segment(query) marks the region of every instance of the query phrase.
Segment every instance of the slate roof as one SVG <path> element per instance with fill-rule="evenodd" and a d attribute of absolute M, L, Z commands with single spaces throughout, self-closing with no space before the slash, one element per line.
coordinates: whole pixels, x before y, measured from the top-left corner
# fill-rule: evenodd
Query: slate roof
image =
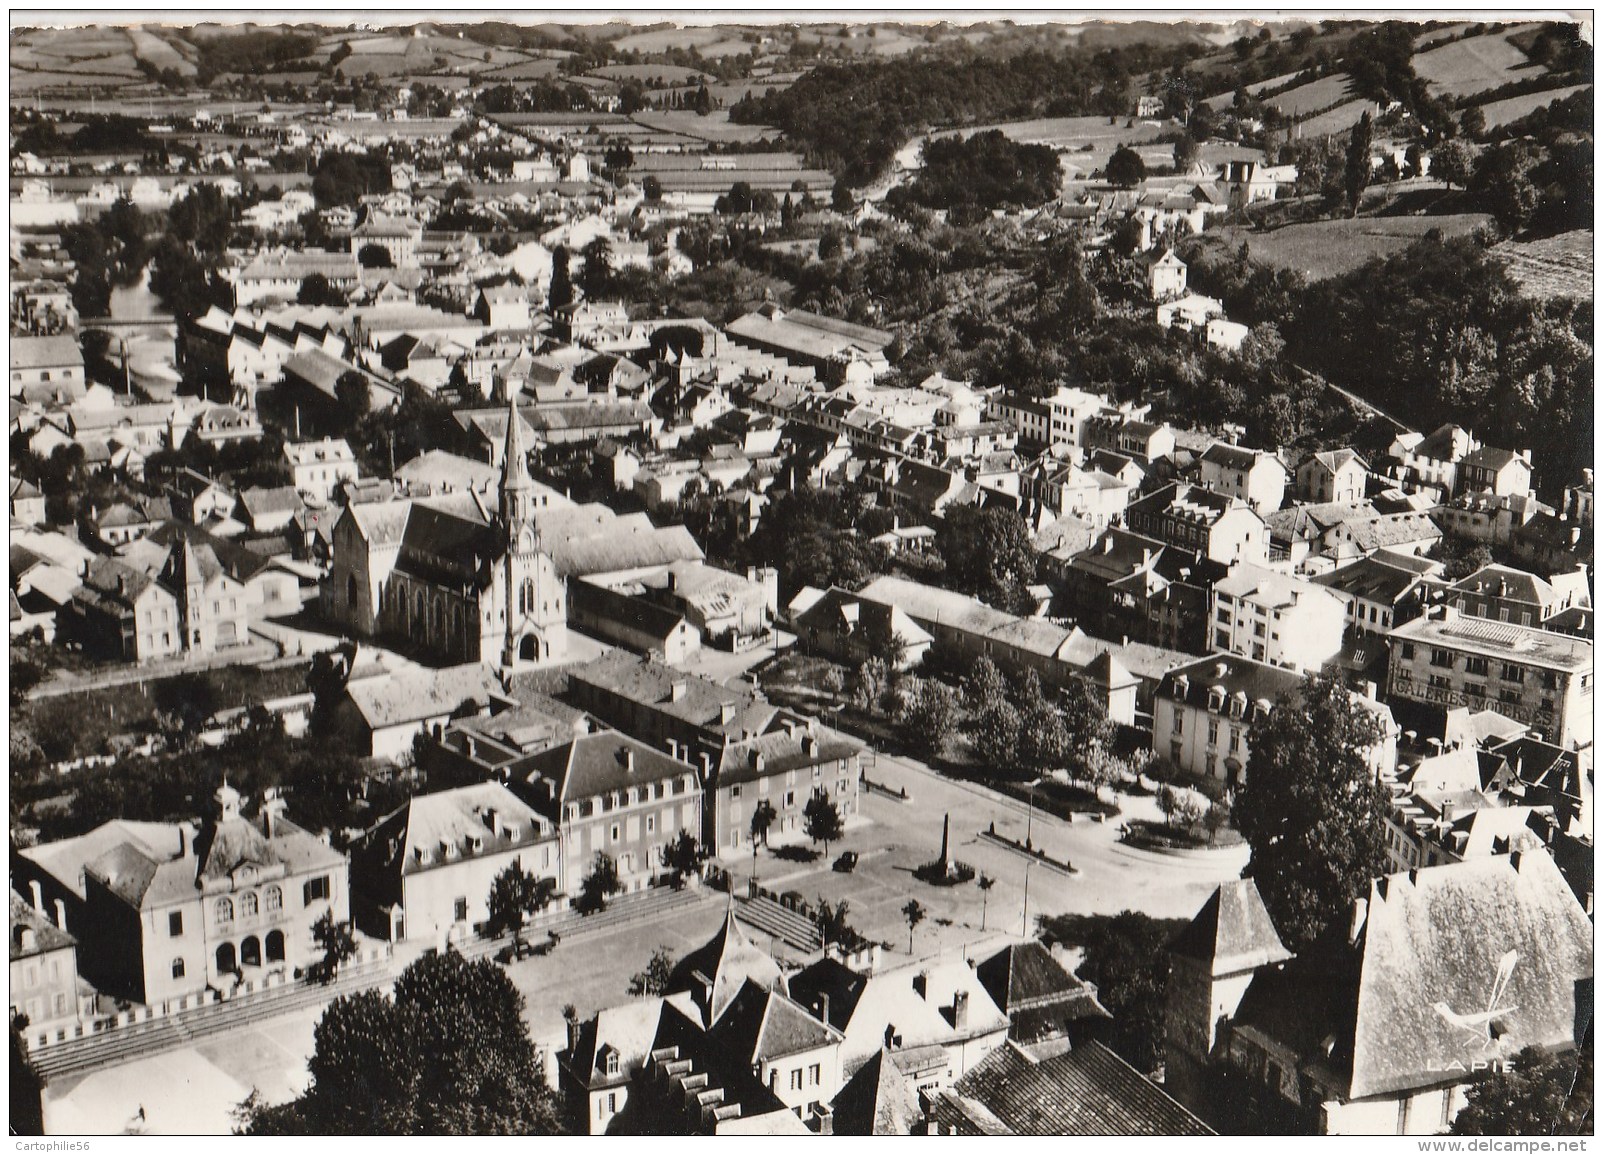
<path fill-rule="evenodd" d="M 352 848 L 352 854 L 364 867 L 360 872 L 362 888 L 380 900 L 400 901 L 402 877 L 454 865 L 476 858 L 503 853 L 515 847 L 530 845 L 555 836 L 552 823 L 520 800 L 504 786 L 492 781 L 414 796 L 365 832 Z M 439 849 L 444 842 L 455 848 L 455 858 L 441 857 Z M 428 851 L 429 859 L 426 863 L 418 851 Z M 480 850 L 474 851 L 474 839 L 478 839 Z"/>
<path fill-rule="evenodd" d="M 79 836 L 20 849 L 18 853 L 72 892 L 81 900 L 86 896 L 84 874 L 86 866 L 125 842 L 133 844 L 151 858 L 168 858 L 178 855 L 182 836 L 179 824 L 113 820 Z"/>
<path fill-rule="evenodd" d="M 889 1052 L 881 1049 L 857 1070 L 842 1087 L 831 1103 L 835 1135 L 870 1136 L 909 1135 L 923 1115 L 916 1090 L 891 1059 Z"/>
<path fill-rule="evenodd" d="M 841 1033 L 810 1015 L 780 990 L 748 977 L 723 1014 L 717 1017 L 709 1034 L 709 1042 L 726 1053 L 726 1058 L 750 1067 L 840 1043 Z"/>
<path fill-rule="evenodd" d="M 1069 1052 L 1037 1061 L 1009 1041 L 960 1078 L 951 1091 L 983 1106 L 1012 1134 L 1048 1136 L 1209 1135 L 1211 1130 L 1165 1092 L 1100 1043 L 1093 1042 Z M 959 1125 L 959 1133 L 977 1134 L 992 1133 L 968 1118 L 942 1094 L 936 1103 L 935 1118 Z"/>
<path fill-rule="evenodd" d="M 1070 1020 L 1089 1019 L 1112 1019 L 1111 1014 L 1100 1004 L 1094 987 L 1068 972 L 1039 941 L 1012 944 L 977 965 L 976 973 L 992 999 L 1012 1021 L 1014 1037 L 1026 1041 L 1038 1037 L 1045 1030 L 1060 1027 Z"/>
<path fill-rule="evenodd" d="M 1236 1015 L 1237 1029 L 1252 1028 L 1293 1049 L 1334 1082 L 1347 1100 L 1398 1093 L 1442 1083 L 1444 1071 L 1464 1070 L 1473 1062 L 1511 1055 L 1527 1044 L 1559 1049 L 1575 1042 L 1582 989 L 1589 991 L 1593 970 L 1591 923 L 1548 853 L 1535 850 L 1513 855 L 1499 855 L 1390 875 L 1373 882 L 1349 932 L 1344 919 L 1331 941 L 1316 946 L 1278 972 L 1266 971 L 1252 981 Z"/>
<path fill-rule="evenodd" d="M 1442 532 L 1428 513 L 1398 513 L 1382 515 L 1360 521 L 1344 523 L 1344 527 L 1350 535 L 1354 545 L 1367 553 L 1390 546 L 1442 537 Z"/>
<path fill-rule="evenodd" d="M 570 680 L 584 683 L 707 730 L 733 736 L 763 733 L 779 710 L 764 700 L 749 687 L 730 687 L 617 649 L 570 671 Z M 722 721 L 726 705 L 733 711 L 729 721 Z"/>
<path fill-rule="evenodd" d="M 1361 559 L 1331 572 L 1311 577 L 1311 581 L 1334 592 L 1394 606 L 1421 583 L 1421 576 L 1390 564 L 1377 555 Z"/>
<path fill-rule="evenodd" d="M 669 783 L 688 774 L 694 776 L 694 768 L 645 743 L 614 731 L 603 731 L 579 737 L 521 760 L 508 768 L 509 775 L 521 783 L 533 783 L 536 778 L 553 782 L 558 803 L 605 795 L 650 783 Z"/>
<path fill-rule="evenodd" d="M 667 985 L 668 994 L 686 992 L 693 996 L 704 1029 L 718 1022 L 747 984 L 784 992 L 788 986 L 776 962 L 750 942 L 739 928 L 731 899 L 724 922 L 712 939 L 680 959 L 673 969 Z"/>
<path fill-rule="evenodd" d="M 1293 956 L 1279 938 L 1254 881 L 1250 878 L 1227 882 L 1218 887 L 1190 923 L 1168 946 L 1169 952 L 1205 963 L 1212 977 L 1228 975 L 1287 960 Z"/>
<path fill-rule="evenodd" d="M 605 1008 L 581 1024 L 576 1043 L 569 1057 L 569 1068 L 584 1081 L 590 1090 L 625 1085 L 636 1076 L 649 1058 L 663 1018 L 664 1001 L 660 998 L 652 998 Z M 619 1056 L 618 1073 L 609 1076 L 606 1071 L 606 1062 L 609 1051 Z"/>
<path fill-rule="evenodd" d="M 1499 564 L 1489 564 L 1449 586 L 1450 592 L 1481 597 L 1492 597 L 1545 607 L 1559 600 L 1557 592 L 1551 583 L 1532 573 Z"/>
<path fill-rule="evenodd" d="M 16 890 L 10 890 L 9 946 L 11 962 L 21 959 L 76 946 L 76 940 L 72 935 L 58 927 L 33 907 Z M 22 940 L 23 929 L 32 930 L 35 939 L 30 946 L 24 947 Z"/>

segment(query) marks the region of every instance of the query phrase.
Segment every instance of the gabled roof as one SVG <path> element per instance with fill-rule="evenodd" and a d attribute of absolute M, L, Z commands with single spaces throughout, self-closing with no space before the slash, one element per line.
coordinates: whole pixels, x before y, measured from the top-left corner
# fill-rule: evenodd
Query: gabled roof
<path fill-rule="evenodd" d="M 484 665 L 471 664 L 443 669 L 420 668 L 382 674 L 376 677 L 351 679 L 344 691 L 369 729 L 376 730 L 451 714 L 468 705 L 487 705 L 492 697 L 502 694 L 501 685 L 492 671 Z"/>
<path fill-rule="evenodd" d="M 715 1020 L 709 1034 L 709 1041 L 727 1052 L 728 1057 L 750 1067 L 840 1043 L 841 1033 L 812 1016 L 781 991 L 763 983 L 747 978 L 725 1012 Z"/>
<path fill-rule="evenodd" d="M 77 941 L 71 934 L 58 927 L 33 907 L 15 890 L 10 890 L 10 961 L 15 962 L 20 959 L 75 946 Z M 23 930 L 32 931 L 32 941 L 24 946 Z"/>
<path fill-rule="evenodd" d="M 1191 922 L 1168 946 L 1169 952 L 1205 963 L 1212 977 L 1234 974 L 1287 960 L 1293 956 L 1279 938 L 1254 881 L 1250 878 L 1227 882 L 1218 887 Z"/>

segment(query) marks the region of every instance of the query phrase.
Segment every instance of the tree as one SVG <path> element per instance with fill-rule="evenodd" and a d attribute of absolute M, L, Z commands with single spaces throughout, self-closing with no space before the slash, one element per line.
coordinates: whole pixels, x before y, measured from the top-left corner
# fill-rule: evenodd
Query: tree
<path fill-rule="evenodd" d="M 1015 510 L 964 505 L 949 508 L 937 528 L 936 545 L 946 565 L 946 582 L 957 591 L 975 596 L 988 604 L 1008 612 L 1019 612 L 1029 608 L 1028 586 L 1036 580 L 1038 562 L 1027 523 Z"/>
<path fill-rule="evenodd" d="M 760 839 L 764 846 L 768 846 L 768 833 L 771 826 L 777 817 L 777 813 L 771 803 L 766 799 L 762 799 L 754 810 L 752 816 L 750 830 L 754 843 Z"/>
<path fill-rule="evenodd" d="M 682 886 L 685 877 L 697 871 L 710 856 L 708 850 L 687 830 L 681 829 L 678 835 L 663 850 L 663 863 L 674 873 L 676 886 Z"/>
<path fill-rule="evenodd" d="M 371 410 L 371 386 L 364 374 L 354 369 L 344 372 L 335 382 L 335 397 L 352 417 L 359 419 L 368 415 Z"/>
<path fill-rule="evenodd" d="M 1203 803 L 1193 791 L 1165 785 L 1160 787 L 1156 801 L 1160 811 L 1171 828 L 1189 831 L 1201 822 L 1206 811 Z"/>
<path fill-rule="evenodd" d="M 240 1131 L 249 1134 L 431 1135 L 558 1134 L 565 1130 L 559 1100 L 547 1087 L 524 1020 L 524 1000 L 502 968 L 486 958 L 470 962 L 452 950 L 423 957 L 409 966 L 395 982 L 393 997 L 372 990 L 339 998 L 327 1008 L 314 1034 L 314 1053 L 308 1063 L 312 1083 L 300 1098 L 283 1107 L 262 1110 L 259 1101 L 242 1105 Z"/>
<path fill-rule="evenodd" d="M 673 952 L 668 945 L 660 945 L 654 951 L 645 969 L 631 977 L 628 992 L 631 997 L 654 997 L 666 994 L 675 962 Z"/>
<path fill-rule="evenodd" d="M 833 188 L 831 196 L 831 205 L 835 211 L 844 215 L 853 213 L 856 208 L 856 202 L 851 190 L 843 181 L 837 181 Z"/>
<path fill-rule="evenodd" d="M 1200 146 L 1194 137 L 1188 133 L 1184 133 L 1176 142 L 1174 148 L 1174 161 L 1176 172 L 1184 174 L 1190 171 L 1200 155 Z"/>
<path fill-rule="evenodd" d="M 899 687 L 896 720 L 906 741 L 925 758 L 932 759 L 940 755 L 956 731 L 960 705 L 959 694 L 945 683 L 933 678 L 909 678 Z"/>
<path fill-rule="evenodd" d="M 654 175 L 647 175 L 643 180 L 641 186 L 645 201 L 656 203 L 662 199 L 662 187 L 658 178 Z"/>
<path fill-rule="evenodd" d="M 23 1033 L 28 1024 L 27 1016 L 19 1013 L 12 1017 L 10 1025 L 10 1099 L 9 1126 L 12 1135 L 39 1136 L 44 1134 L 42 1103 L 43 1080 L 32 1063 Z"/>
<path fill-rule="evenodd" d="M 995 885 L 995 879 L 982 873 L 978 877 L 976 884 L 982 894 L 982 931 L 986 930 L 986 924 L 988 909 L 988 898 L 989 892 Z"/>
<path fill-rule="evenodd" d="M 615 862 L 610 856 L 603 852 L 597 852 L 594 858 L 591 871 L 583 880 L 576 906 L 582 915 L 606 910 L 607 899 L 622 889 Z"/>
<path fill-rule="evenodd" d="M 558 245 L 553 251 L 553 271 L 548 297 L 549 307 L 553 310 L 561 309 L 571 304 L 575 298 L 571 278 L 569 253 L 566 247 Z"/>
<path fill-rule="evenodd" d="M 1330 925 L 1345 922 L 1354 899 L 1367 892 L 1370 879 L 1388 871 L 1385 844 L 1385 795 L 1369 762 L 1369 752 L 1381 736 L 1378 722 L 1339 681 L 1323 675 L 1307 678 L 1298 691 L 1281 695 L 1269 713 L 1251 726 L 1248 763 L 1234 808 L 1237 825 L 1252 851 L 1245 875 L 1254 879 L 1284 943 L 1294 952 L 1301 952 Z"/>
<path fill-rule="evenodd" d="M 815 923 L 823 946 L 833 943 L 852 949 L 861 941 L 861 936 L 847 921 L 849 902 L 843 898 L 833 908 L 822 896 L 818 896 L 815 905 Z"/>
<path fill-rule="evenodd" d="M 914 934 L 918 925 L 925 919 L 926 911 L 916 899 L 912 899 L 901 909 L 909 929 L 909 954 L 913 952 Z"/>
<path fill-rule="evenodd" d="M 598 236 L 585 246 L 583 253 L 583 265 L 579 280 L 580 285 L 587 297 L 594 299 L 601 297 L 612 291 L 615 281 L 611 243 L 606 237 Z"/>
<path fill-rule="evenodd" d="M 1460 124 L 1463 135 L 1471 139 L 1478 139 L 1486 132 L 1485 114 L 1481 107 L 1473 106 L 1460 113 Z"/>
<path fill-rule="evenodd" d="M 297 303 L 309 306 L 323 306 L 342 307 L 347 303 L 345 295 L 332 285 L 324 274 L 312 273 L 303 280 L 297 295 Z"/>
<path fill-rule="evenodd" d="M 1344 186 L 1350 216 L 1355 216 L 1364 190 L 1370 182 L 1372 172 L 1370 154 L 1373 134 L 1370 114 L 1366 111 L 1352 130 L 1346 153 L 1344 173 Z"/>
<path fill-rule="evenodd" d="M 356 954 L 356 944 L 350 921 L 335 921 L 332 911 L 328 911 L 313 925 L 313 937 L 321 952 L 321 959 L 316 968 L 318 976 L 322 982 L 327 983 L 337 978 L 340 967 Z"/>
<path fill-rule="evenodd" d="M 362 245 L 357 254 L 358 263 L 364 268 L 391 268 L 395 266 L 391 253 L 386 246 L 375 243 L 370 243 Z"/>
<path fill-rule="evenodd" d="M 1106 166 L 1105 173 L 1107 180 L 1116 187 L 1131 188 L 1141 183 L 1146 177 L 1145 163 L 1139 153 L 1127 146 L 1120 145 L 1111 156 Z"/>
<path fill-rule="evenodd" d="M 1087 679 L 1075 677 L 1069 680 L 1059 695 L 1059 711 L 1069 740 L 1071 772 L 1081 781 L 1088 781 L 1091 775 L 1091 765 L 1113 739 L 1116 728 L 1109 718 L 1104 704 Z"/>
<path fill-rule="evenodd" d="M 1099 1001 L 1114 1015 L 1105 1042 L 1141 1072 L 1153 1072 L 1164 1060 L 1165 1023 L 1164 1014 L 1169 967 L 1166 946 L 1187 924 L 1182 920 L 1159 920 L 1138 912 L 1124 911 L 1117 915 L 1066 915 L 1041 918 L 1042 941 L 1083 948 L 1082 960 L 1075 973 L 1096 985 Z"/>
<path fill-rule="evenodd" d="M 546 908 L 555 896 L 555 881 L 548 878 L 538 878 L 523 869 L 520 862 L 514 861 L 495 876 L 487 899 L 488 917 L 483 928 L 486 935 L 493 939 L 511 930 L 515 940 L 519 939 L 526 919 Z"/>
<path fill-rule="evenodd" d="M 804 808 L 804 831 L 812 842 L 824 842 L 826 857 L 831 842 L 840 838 L 845 830 L 838 808 L 826 791 L 820 789 L 814 793 Z"/>
<path fill-rule="evenodd" d="M 871 712 L 879 710 L 893 682 L 894 673 L 882 658 L 871 657 L 862 662 L 854 674 L 852 681 L 852 701 L 860 709 Z"/>
<path fill-rule="evenodd" d="M 1470 148 L 1461 140 L 1447 140 L 1434 149 L 1431 155 L 1431 172 L 1451 188 L 1456 185 L 1461 188 L 1467 187 L 1472 172 L 1473 158 Z"/>
<path fill-rule="evenodd" d="M 1525 1046 L 1508 1065 L 1479 1077 L 1468 1089 L 1465 1104 L 1453 1121 L 1449 1133 L 1460 1136 L 1508 1136 L 1537 1137 L 1591 1134 L 1593 1129 L 1592 1109 L 1592 1050 L 1589 1033 L 1578 1052 L 1550 1053 L 1536 1046 Z"/>
<path fill-rule="evenodd" d="M 1476 162 L 1468 189 L 1508 233 L 1518 233 L 1528 226 L 1540 202 L 1540 193 L 1532 179 L 1532 172 L 1536 167 L 1538 158 L 1532 146 L 1524 140 L 1515 140 L 1484 151 Z"/>

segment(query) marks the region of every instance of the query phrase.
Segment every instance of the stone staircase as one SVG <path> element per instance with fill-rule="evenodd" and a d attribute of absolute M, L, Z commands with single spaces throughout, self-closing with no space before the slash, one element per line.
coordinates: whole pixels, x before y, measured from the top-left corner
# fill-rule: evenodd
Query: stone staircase
<path fill-rule="evenodd" d="M 548 932 L 555 931 L 564 943 L 580 940 L 659 917 L 666 913 L 692 908 L 714 899 L 727 900 L 723 892 L 704 888 L 676 890 L 670 887 L 662 887 L 637 894 L 612 899 L 606 910 L 590 915 L 581 915 L 571 909 L 551 919 L 526 927 L 524 940 L 537 944 L 544 940 Z M 496 939 L 475 939 L 455 946 L 466 958 L 476 958 L 495 953 L 510 943 L 510 936 Z"/>
<path fill-rule="evenodd" d="M 786 943 L 796 949 L 809 954 L 821 950 L 821 940 L 817 928 L 808 918 L 779 904 L 768 898 L 760 897 L 741 900 L 737 906 L 736 918 Z"/>

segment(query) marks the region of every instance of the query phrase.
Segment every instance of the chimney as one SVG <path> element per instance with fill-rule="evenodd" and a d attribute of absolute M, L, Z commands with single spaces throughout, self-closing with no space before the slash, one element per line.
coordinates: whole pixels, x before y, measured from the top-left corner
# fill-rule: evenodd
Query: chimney
<path fill-rule="evenodd" d="M 635 758 L 633 748 L 625 748 L 623 752 L 623 763 L 626 774 L 633 774 L 635 767 Z"/>
<path fill-rule="evenodd" d="M 496 808 L 490 807 L 485 809 L 483 816 L 486 825 L 495 836 L 499 837 L 504 829 L 500 813 Z"/>
<path fill-rule="evenodd" d="M 817 1134 L 823 1136 L 833 1135 L 833 1121 L 831 1109 L 826 1105 L 820 1104 L 815 1110 L 815 1118 L 817 1122 Z"/>
<path fill-rule="evenodd" d="M 736 710 L 735 703 L 726 702 L 721 705 L 720 712 L 720 724 L 727 724 L 733 720 Z"/>
<path fill-rule="evenodd" d="M 32 906 L 36 911 L 43 912 L 44 908 L 44 903 L 41 884 L 38 880 L 32 880 L 29 884 Z"/>
<path fill-rule="evenodd" d="M 955 993 L 954 999 L 953 1018 L 954 1028 L 960 1030 L 966 1027 L 969 999 L 969 993 L 964 990 L 960 990 Z"/>
<path fill-rule="evenodd" d="M 897 1035 L 893 1023 L 886 1025 L 884 1036 L 884 1045 L 886 1049 L 894 1049 Z"/>
<path fill-rule="evenodd" d="M 181 859 L 189 855 L 190 829 L 186 823 L 180 823 L 178 827 L 179 839 L 179 852 L 178 857 Z"/>
<path fill-rule="evenodd" d="M 264 796 L 261 808 L 266 836 L 269 840 L 277 837 L 279 821 L 282 817 L 285 809 L 285 800 L 274 791 Z"/>
<path fill-rule="evenodd" d="M 685 680 L 680 679 L 672 682 L 670 690 L 670 701 L 674 702 L 678 702 L 684 699 L 687 689 L 687 684 Z"/>
<path fill-rule="evenodd" d="M 1349 932 L 1349 943 L 1355 943 L 1366 922 L 1368 902 L 1365 898 L 1354 899 L 1353 914 Z"/>
<path fill-rule="evenodd" d="M 820 993 L 815 1006 L 816 1016 L 819 1020 L 827 1024 L 829 1021 L 830 1002 L 828 993 Z"/>
<path fill-rule="evenodd" d="M 68 929 L 67 924 L 66 910 L 63 899 L 54 899 L 54 909 L 55 913 L 54 920 L 59 929 L 64 931 Z"/>
<path fill-rule="evenodd" d="M 914 976 L 913 983 L 914 990 L 921 998 L 928 999 L 928 971 L 920 971 Z"/>

